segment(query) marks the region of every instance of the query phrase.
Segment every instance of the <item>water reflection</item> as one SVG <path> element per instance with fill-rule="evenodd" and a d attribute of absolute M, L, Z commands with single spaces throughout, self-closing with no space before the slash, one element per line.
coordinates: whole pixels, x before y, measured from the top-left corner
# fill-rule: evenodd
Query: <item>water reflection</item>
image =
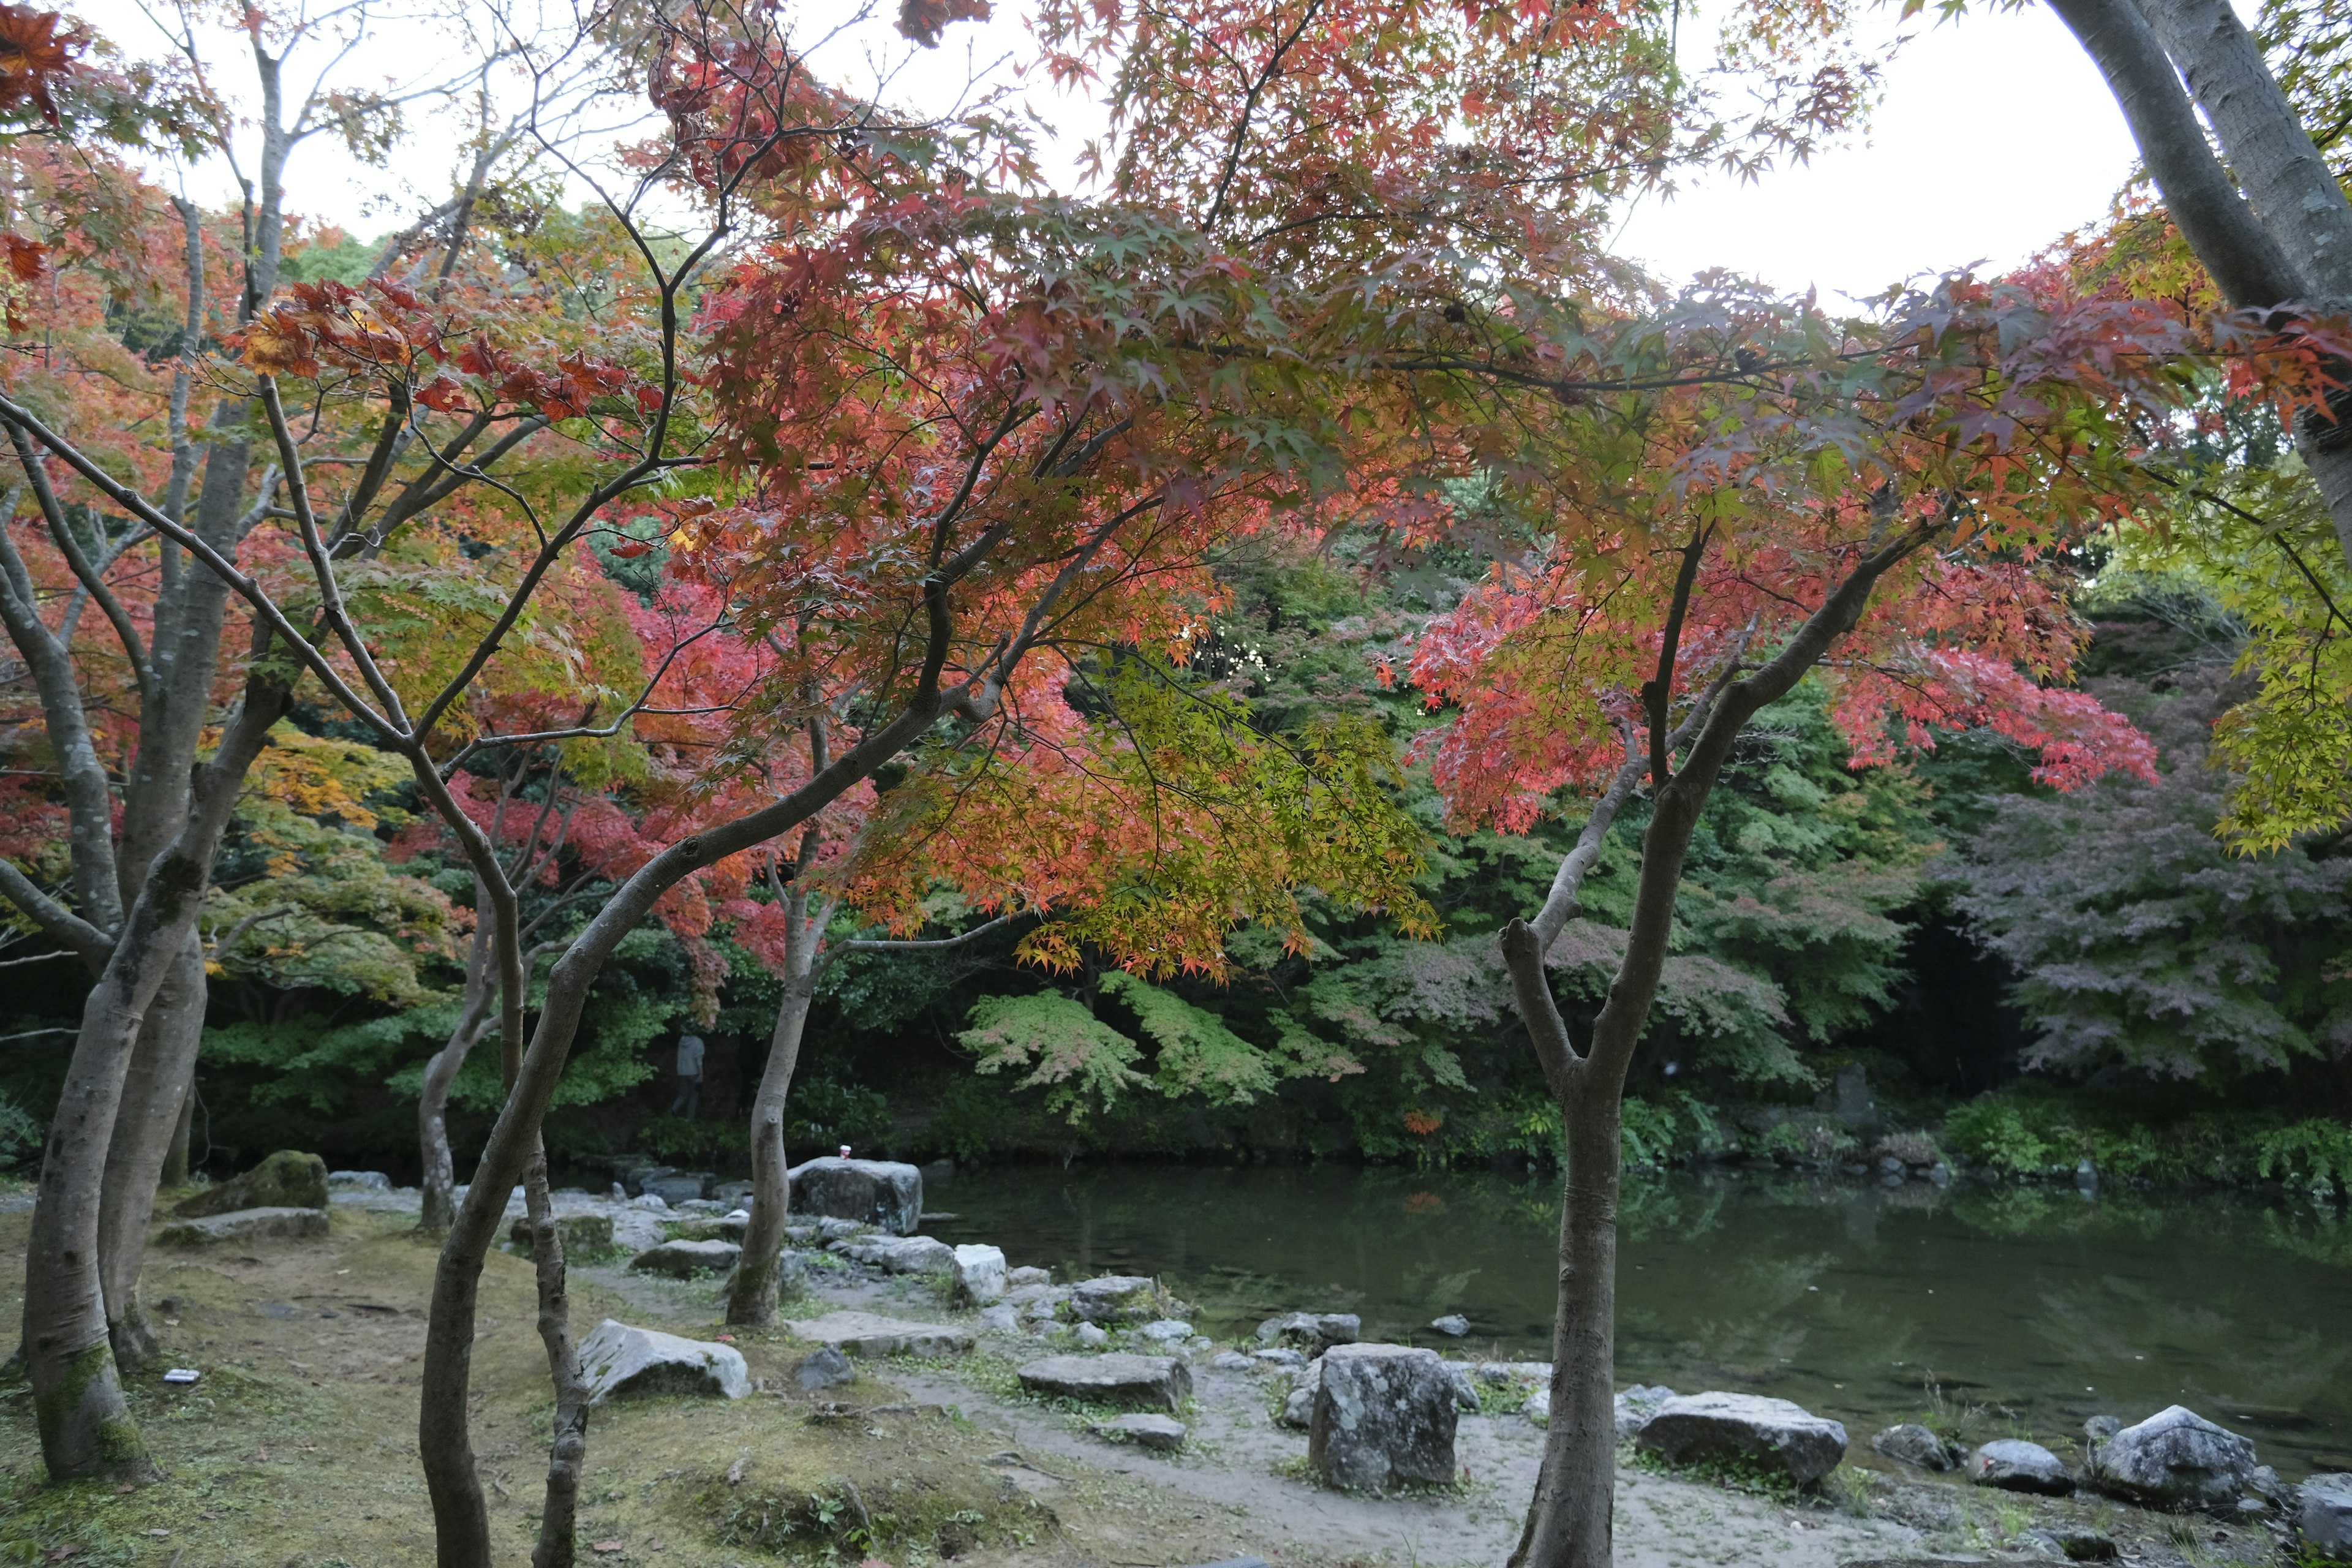
<path fill-rule="evenodd" d="M 2135 1418 L 2178 1401 L 2243 1429 L 2284 1472 L 2352 1468 L 2352 1226 L 2332 1212 L 2279 1209 L 2230 1195 L 2164 1196 L 2018 1187 L 1888 1188 L 1786 1178 L 1676 1175 L 1629 1186 L 1621 1218 L 1620 1377 L 1679 1386 L 1742 1389 L 1791 1398 L 1858 1429 L 1973 1405 L 1986 1423 L 2061 1439 L 2097 1412 Z M 1023 1166 L 964 1178 L 934 1200 L 961 1217 L 930 1227 L 945 1239 L 998 1241 L 1017 1262 L 1045 1262 L 1082 1274 L 1125 1270 L 1164 1274 L 1220 1336 L 1287 1308 L 1361 1312 L 1369 1336 L 1432 1343 L 1429 1319 L 1459 1310 L 1473 1321 L 1475 1352 L 1541 1356 L 1549 1343 L 1557 1188 L 1549 1183 L 1384 1171 L 1115 1166 L 1072 1172 Z"/>

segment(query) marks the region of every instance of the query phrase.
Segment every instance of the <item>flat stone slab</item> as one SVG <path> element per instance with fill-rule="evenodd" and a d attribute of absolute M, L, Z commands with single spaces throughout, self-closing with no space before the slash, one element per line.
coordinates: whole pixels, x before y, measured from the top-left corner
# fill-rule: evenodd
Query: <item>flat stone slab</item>
<path fill-rule="evenodd" d="M 1813 1485 L 1834 1469 L 1844 1455 L 1848 1437 L 1842 1424 L 1812 1415 L 1792 1402 L 1756 1395 L 1711 1392 L 1670 1399 L 1659 1405 L 1634 1436 L 1635 1444 L 1675 1464 L 1707 1462 L 1741 1464 L 1784 1476 L 1799 1486 Z"/>
<path fill-rule="evenodd" d="M 847 1355 L 871 1358 L 900 1354 L 936 1357 L 971 1351 L 975 1341 L 970 1331 L 955 1326 L 896 1320 L 872 1313 L 845 1310 L 829 1313 L 814 1320 L 789 1321 L 788 1326 L 795 1336 L 835 1346 Z"/>
<path fill-rule="evenodd" d="M 1172 1413 L 1192 1391 L 1191 1373 L 1183 1360 L 1171 1356 L 1115 1353 L 1092 1356 L 1073 1355 L 1049 1357 L 1021 1367 L 1017 1374 L 1023 1386 L 1034 1393 L 1075 1397 L 1105 1403 L 1159 1406 Z"/>
<path fill-rule="evenodd" d="M 855 1261 L 898 1274 L 953 1273 L 957 1250 L 930 1237 L 882 1237 L 831 1242 L 827 1249 Z"/>
<path fill-rule="evenodd" d="M 1096 1436 L 1156 1451 L 1173 1451 L 1181 1449 L 1189 1435 L 1184 1424 L 1169 1415 L 1147 1413 L 1134 1413 L 1091 1425 L 1088 1429 Z"/>
<path fill-rule="evenodd" d="M 700 1273 L 721 1272 L 735 1268 L 741 1247 L 731 1242 L 715 1240 L 671 1240 L 633 1258 L 629 1267 L 632 1271 L 665 1274 L 676 1278 L 688 1278 Z"/>
<path fill-rule="evenodd" d="M 667 1394 L 707 1395 L 738 1400 L 752 1392 L 745 1359 L 732 1346 L 698 1341 L 625 1324 L 607 1318 L 580 1343 L 579 1353 L 592 1406 L 615 1397 Z"/>
<path fill-rule="evenodd" d="M 205 1247 L 229 1240 L 245 1241 L 263 1239 L 320 1239 L 330 1234 L 329 1216 L 324 1208 L 264 1206 L 199 1217 L 174 1220 L 157 1236 L 158 1245 L 174 1247 Z"/>

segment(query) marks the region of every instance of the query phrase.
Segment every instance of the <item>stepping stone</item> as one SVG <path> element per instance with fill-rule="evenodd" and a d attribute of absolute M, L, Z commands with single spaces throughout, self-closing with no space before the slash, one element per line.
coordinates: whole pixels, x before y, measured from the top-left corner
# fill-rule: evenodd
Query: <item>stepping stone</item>
<path fill-rule="evenodd" d="M 790 1321 L 787 1325 L 795 1336 L 835 1346 L 846 1355 L 869 1358 L 903 1354 L 934 1358 L 970 1351 L 975 1342 L 970 1331 L 956 1326 L 895 1320 L 873 1313 L 844 1310 L 829 1313 L 814 1320 Z"/>
<path fill-rule="evenodd" d="M 1073 1315 L 1085 1321 L 1109 1324 L 1140 1324 L 1167 1317 L 1168 1297 L 1154 1278 L 1128 1276 L 1107 1276 L 1078 1282 L 1070 1287 L 1068 1300 Z"/>
<path fill-rule="evenodd" d="M 1007 1271 L 1005 1255 L 997 1247 L 983 1245 L 960 1245 L 952 1249 L 953 1289 L 958 1303 L 985 1308 L 1000 1301 L 1007 1291 Z"/>
<path fill-rule="evenodd" d="M 205 1247 L 229 1240 L 245 1241 L 266 1239 L 320 1239 L 330 1234 L 329 1217 L 324 1208 L 266 1206 L 175 1221 L 158 1233 L 157 1245 L 174 1247 Z"/>
<path fill-rule="evenodd" d="M 640 1254 L 630 1261 L 631 1271 L 656 1273 L 682 1279 L 703 1273 L 722 1272 L 735 1268 L 741 1248 L 734 1243 L 718 1240 L 672 1240 Z"/>
<path fill-rule="evenodd" d="M 852 1260 L 898 1274 L 953 1273 L 957 1250 L 929 1237 L 886 1237 L 831 1242 L 828 1249 Z"/>
<path fill-rule="evenodd" d="M 1089 1431 L 1108 1440 L 1129 1443 L 1140 1447 L 1156 1451 L 1175 1451 L 1182 1447 L 1188 1435 L 1187 1426 L 1171 1416 L 1155 1414 L 1135 1413 L 1089 1426 Z"/>
<path fill-rule="evenodd" d="M 1182 1361 L 1177 1357 L 1118 1353 L 1095 1356 L 1055 1356 L 1020 1367 L 1017 1378 L 1032 1393 L 1074 1397 L 1108 1404 L 1155 1405 L 1172 1412 L 1193 1392 L 1190 1371 Z"/>

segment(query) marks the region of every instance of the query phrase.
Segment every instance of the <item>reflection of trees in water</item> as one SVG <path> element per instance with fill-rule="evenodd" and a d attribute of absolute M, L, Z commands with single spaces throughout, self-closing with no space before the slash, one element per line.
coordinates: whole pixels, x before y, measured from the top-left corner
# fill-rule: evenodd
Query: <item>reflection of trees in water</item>
<path fill-rule="evenodd" d="M 1717 1229 L 1723 1208 L 1734 1188 L 1729 1183 L 1696 1183 L 1667 1178 L 1638 1178 L 1629 1172 L 1621 1190 L 1618 1227 L 1621 1239 L 1639 1242 L 1663 1237 L 1690 1241 Z M 1557 1224 L 1556 1205 L 1548 1217 Z"/>
<path fill-rule="evenodd" d="M 1401 1280 L 1402 1296 L 1435 1313 L 1471 1303 L 1470 1282 L 1485 1271 L 1477 1268 L 1447 1272 L 1433 1265 L 1419 1264 L 1407 1267 Z"/>
<path fill-rule="evenodd" d="M 2352 1268 L 2352 1223 L 2347 1223 L 2331 1205 L 2312 1205 L 2298 1204 L 2284 1211 L 2270 1210 L 2262 1215 L 2264 1238 L 2270 1245 L 2296 1257 L 2338 1268 Z"/>

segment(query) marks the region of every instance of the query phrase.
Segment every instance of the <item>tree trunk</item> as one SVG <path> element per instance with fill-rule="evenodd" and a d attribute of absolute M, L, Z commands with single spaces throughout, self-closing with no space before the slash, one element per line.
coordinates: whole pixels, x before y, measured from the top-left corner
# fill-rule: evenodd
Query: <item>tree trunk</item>
<path fill-rule="evenodd" d="M 1609 1568 L 1613 1549 L 1614 1406 L 1614 1289 L 1621 1156 L 1619 1140 L 1620 1103 L 1616 1090 L 1597 1085 L 1570 1096 L 1564 1110 L 1564 1187 L 1559 1242 L 1559 1279 L 1547 1438 L 1535 1499 L 1511 1563 L 1559 1568 Z"/>
<path fill-rule="evenodd" d="M 482 916 L 488 900 L 478 877 L 477 927 L 469 949 L 463 1011 L 445 1047 L 427 1062 L 420 1091 L 419 1127 L 422 1206 L 420 1227 L 428 1234 L 446 1234 L 453 1220 L 456 1207 L 454 1159 L 446 1124 L 447 1104 L 456 1077 L 488 1023 L 490 999 L 497 994 L 488 955 L 493 935 L 491 921 Z"/>
<path fill-rule="evenodd" d="M 765 1326 L 775 1321 L 779 1279 L 779 1258 L 789 1211 L 787 1157 L 782 1130 L 789 1092 L 812 999 L 810 977 L 804 973 L 788 976 L 751 1120 L 751 1146 L 753 1183 L 750 1217 L 728 1301 L 726 1321 L 730 1325 Z M 788 952 L 788 966 L 807 970 L 806 960 L 794 966 Z"/>
<path fill-rule="evenodd" d="M 194 1120 L 198 1098 L 193 1070 L 184 1089 L 176 1116 L 174 1130 L 158 1184 L 159 1188 L 166 1190 L 186 1186 L 190 1179 L 191 1150 Z"/>
<path fill-rule="evenodd" d="M 112 1349 L 119 1368 L 128 1372 L 146 1365 L 159 1350 L 140 1300 L 138 1286 L 154 1202 L 188 1092 L 205 1021 L 206 989 L 202 950 L 191 931 L 146 1013 L 128 1070 L 107 1153 L 102 1181 L 100 1222 L 100 1268 Z"/>
<path fill-rule="evenodd" d="M 586 1443 L 588 1415 L 587 1390 L 576 1348 L 569 1331 L 567 1270 L 551 1205 L 543 1145 L 536 1151 L 525 1174 L 526 1200 L 532 1234 L 539 1302 L 538 1327 L 547 1352 L 556 1395 L 552 1437 L 540 1532 L 533 1556 L 533 1568 L 572 1568 L 576 1552 L 576 1506 Z"/>
<path fill-rule="evenodd" d="M 182 832 L 154 862 L 119 942 L 88 999 L 46 1150 L 28 1243 L 23 1325 L 45 1464 L 54 1480 L 98 1476 L 137 1481 L 157 1473 L 119 1389 L 99 1264 L 100 1215 L 105 1168 L 129 1066 L 146 1012 L 191 937 L 212 861 L 246 772 L 288 705 L 286 691 L 257 679 L 247 682 L 243 707 L 226 727 L 215 758 L 203 768 Z"/>

